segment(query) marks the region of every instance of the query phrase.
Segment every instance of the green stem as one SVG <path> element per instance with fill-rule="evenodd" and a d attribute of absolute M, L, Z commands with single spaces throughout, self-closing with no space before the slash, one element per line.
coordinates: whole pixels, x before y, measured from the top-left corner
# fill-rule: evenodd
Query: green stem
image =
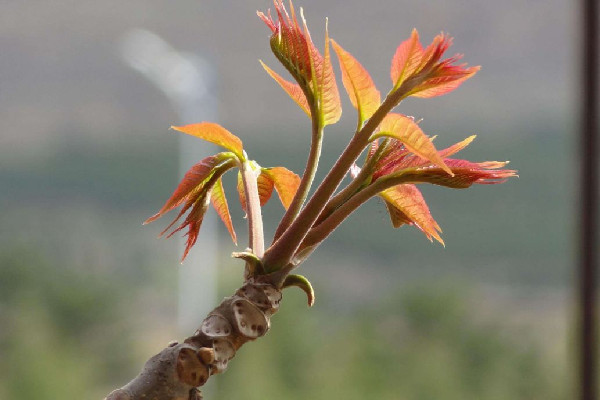
<path fill-rule="evenodd" d="M 258 191 L 256 175 L 248 160 L 246 160 L 242 163 L 241 170 L 242 179 L 244 187 L 246 202 L 246 206 L 248 217 L 249 241 L 249 246 L 257 257 L 262 258 L 264 254 L 264 240 L 263 225 L 260 202 Z"/>
<path fill-rule="evenodd" d="M 288 228 L 273 244 L 265 253 L 264 263 L 272 271 L 280 269 L 289 263 L 304 238 L 322 211 L 330 197 L 335 191 L 351 166 L 362 152 L 368 143 L 370 137 L 386 115 L 404 98 L 403 93 L 409 93 L 401 88 L 389 94 L 382 104 L 360 131 L 356 133 L 344 151 L 299 215 Z"/>
<path fill-rule="evenodd" d="M 312 135 L 310 151 L 303 176 L 297 191 L 290 205 L 278 226 L 273 241 L 274 243 L 289 227 L 298 215 L 307 197 L 316 173 L 321 152 L 323 135 L 323 128 L 319 117 L 312 117 Z M 318 115 L 316 107 L 311 106 L 311 115 Z M 314 101 L 310 103 L 315 104 Z"/>

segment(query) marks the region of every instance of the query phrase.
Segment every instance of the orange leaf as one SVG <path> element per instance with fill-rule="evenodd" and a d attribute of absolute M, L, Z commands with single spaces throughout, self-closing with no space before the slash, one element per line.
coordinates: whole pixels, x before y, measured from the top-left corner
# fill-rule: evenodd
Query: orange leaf
<path fill-rule="evenodd" d="M 421 193 L 414 184 L 401 184 L 385 190 L 379 194 L 385 201 L 394 227 L 397 228 L 404 224 L 414 225 L 422 231 L 430 241 L 434 238 L 443 245 L 445 244 L 440 235 L 441 229 L 431 215 L 430 211 Z"/>
<path fill-rule="evenodd" d="M 413 91 L 411 95 L 415 97 L 424 98 L 430 98 L 443 95 L 457 88 L 465 81 L 471 77 L 480 70 L 480 66 L 471 67 L 466 69 L 461 66 L 455 66 L 442 69 L 431 78 L 426 80 Z"/>
<path fill-rule="evenodd" d="M 191 207 L 191 210 L 183 222 L 166 237 L 169 237 L 188 226 L 186 247 L 183 256 L 182 263 L 191 248 L 196 242 L 201 224 L 211 198 L 211 192 L 216 183 L 220 181 L 222 175 L 236 165 L 237 161 L 234 155 L 230 153 L 220 153 L 214 156 L 208 157 L 192 167 L 186 174 L 181 182 L 171 197 L 157 214 L 145 221 L 144 224 L 151 222 L 155 220 L 179 205 L 184 204 L 177 216 L 160 234 L 162 237 Z"/>
<path fill-rule="evenodd" d="M 230 213 L 221 178 L 219 178 L 212 190 L 210 199 L 213 206 L 229 232 L 234 243 L 237 245 L 237 241 L 236 234 L 232 222 Z"/>
<path fill-rule="evenodd" d="M 479 67 L 466 68 L 466 64 L 455 64 L 462 56 L 458 55 L 442 60 L 443 55 L 452 44 L 452 38 L 443 33 L 436 36 L 430 45 L 423 49 L 420 43 L 417 31 L 413 30 L 411 38 L 402 43 L 397 49 L 392 61 L 391 72 L 391 78 L 394 85 L 394 90 L 398 89 L 406 80 L 411 79 L 411 90 L 403 95 L 425 98 L 429 98 L 442 95 L 454 90 L 478 71 Z"/>
<path fill-rule="evenodd" d="M 276 167 L 272 168 L 264 169 L 262 173 L 268 175 L 274 184 L 275 188 L 284 207 L 287 210 L 291 203 L 297 191 L 301 181 L 300 177 L 291 171 L 283 167 Z"/>
<path fill-rule="evenodd" d="M 423 54 L 423 49 L 419 39 L 418 31 L 414 28 L 410 38 L 399 45 L 393 57 L 391 67 L 391 79 L 395 88 L 399 87 L 408 77 L 417 72 L 421 65 Z"/>
<path fill-rule="evenodd" d="M 240 159 L 244 160 L 242 141 L 237 137 L 221 126 L 215 123 L 205 122 L 200 123 L 181 126 L 171 126 L 172 129 L 197 137 L 226 148 L 231 151 Z"/>
<path fill-rule="evenodd" d="M 320 109 L 322 113 L 324 126 L 336 123 L 340 118 L 342 113 L 341 102 L 338 88 L 336 83 L 335 76 L 331 62 L 328 31 L 326 23 L 325 34 L 325 46 L 324 55 L 321 65 L 316 64 L 315 69 L 317 73 L 318 81 L 318 87 L 320 100 Z"/>
<path fill-rule="evenodd" d="M 284 79 L 265 64 L 259 60 L 262 66 L 265 70 L 298 105 L 309 117 L 311 116 L 310 107 L 307 101 L 306 97 L 304 93 L 299 85 Z"/>
<path fill-rule="evenodd" d="M 192 197 L 198 194 L 202 189 L 203 185 L 213 173 L 215 167 L 224 160 L 224 152 L 216 155 L 205 158 L 193 166 L 188 170 L 170 198 L 165 203 L 158 213 L 147 219 L 143 224 L 147 224 L 154 221 Z"/>
<path fill-rule="evenodd" d="M 271 197 L 274 188 L 274 184 L 271 178 L 264 174 L 261 170 L 261 172 L 257 179 L 257 186 L 259 195 L 260 205 L 263 206 L 268 202 Z"/>
<path fill-rule="evenodd" d="M 352 104 L 358 111 L 360 120 L 363 121 L 371 117 L 380 105 L 380 93 L 377 89 L 371 77 L 367 71 L 350 53 L 346 51 L 332 39 L 331 41 L 339 62 L 342 73 L 342 81 Z"/>
<path fill-rule="evenodd" d="M 383 120 L 380 125 L 380 132 L 373 136 L 372 138 L 384 136 L 391 137 L 400 140 L 409 151 L 419 156 L 428 160 L 441 168 L 449 174 L 453 175 L 452 171 L 444 163 L 444 161 L 437 151 L 431 140 L 411 118 L 400 114 L 390 113 Z"/>
<path fill-rule="evenodd" d="M 471 135 L 462 141 L 455 144 L 443 150 L 439 151 L 440 156 L 444 158 L 449 157 L 457 153 L 467 147 L 476 137 L 476 135 Z"/>
<path fill-rule="evenodd" d="M 264 174 L 262 170 L 257 179 L 257 186 L 259 197 L 261 207 L 266 204 L 272 195 L 274 187 L 274 183 L 271 178 L 271 177 L 265 174 Z M 241 173 L 238 173 L 237 190 L 238 190 L 239 198 L 243 211 L 247 212 L 245 191 L 244 187 Z"/>
<path fill-rule="evenodd" d="M 245 192 L 241 172 L 238 172 L 237 181 L 237 189 L 239 197 L 240 204 L 242 209 L 245 213 L 247 213 L 246 200 Z"/>

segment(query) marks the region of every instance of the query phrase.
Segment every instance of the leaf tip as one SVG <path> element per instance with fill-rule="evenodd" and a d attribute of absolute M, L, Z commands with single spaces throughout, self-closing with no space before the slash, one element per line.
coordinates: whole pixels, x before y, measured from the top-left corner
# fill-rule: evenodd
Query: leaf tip
<path fill-rule="evenodd" d="M 144 221 L 143 221 L 142 225 L 147 225 L 152 222 L 153 222 L 158 219 L 161 215 L 161 213 L 159 212 L 150 217 Z"/>
<path fill-rule="evenodd" d="M 299 288 L 304 291 L 307 297 L 307 302 L 309 307 L 313 306 L 315 301 L 315 297 L 314 290 L 310 282 L 307 278 L 301 275 L 291 274 L 286 277 L 283 283 L 282 288 L 286 288 L 291 286 L 295 286 Z"/>

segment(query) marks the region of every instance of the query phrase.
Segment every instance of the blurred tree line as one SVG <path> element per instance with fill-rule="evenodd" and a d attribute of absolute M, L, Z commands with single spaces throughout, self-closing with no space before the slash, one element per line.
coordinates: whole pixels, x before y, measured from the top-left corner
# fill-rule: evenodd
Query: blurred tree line
<path fill-rule="evenodd" d="M 430 285 L 412 284 L 349 312 L 337 312 L 324 306 L 308 310 L 302 294 L 286 291 L 282 310 L 274 318 L 272 331 L 263 339 L 244 349 L 211 391 L 215 399 L 245 398 L 250 399 L 278 398 L 283 399 L 446 399 L 500 400 L 567 399 L 568 380 L 563 367 L 557 368 L 532 337 L 507 334 L 500 315 L 494 323 L 477 321 L 468 292 L 454 285 Z M 138 315 L 145 312 L 128 304 L 130 297 L 142 295 L 140 287 L 130 286 L 133 280 L 121 279 L 84 269 L 53 265 L 30 249 L 22 247 L 3 251 L 0 256 L 0 398 L 16 400 L 42 397 L 48 399 L 97 399 L 135 373 L 152 347 L 135 340 L 142 334 Z M 147 325 L 158 330 L 173 323 L 165 312 Z M 165 284 L 146 279 L 136 282 L 148 290 Z M 239 279 L 227 273 L 224 279 Z M 335 294 L 326 294 L 323 303 Z M 165 335 L 174 335 L 167 327 Z"/>

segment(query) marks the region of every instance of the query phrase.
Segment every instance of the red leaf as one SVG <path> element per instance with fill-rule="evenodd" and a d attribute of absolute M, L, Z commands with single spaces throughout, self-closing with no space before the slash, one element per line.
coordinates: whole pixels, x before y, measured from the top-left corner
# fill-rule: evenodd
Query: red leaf
<path fill-rule="evenodd" d="M 171 196 L 163 206 L 158 213 L 147 219 L 143 224 L 147 224 L 154 221 L 197 194 L 201 191 L 205 182 L 209 179 L 213 172 L 215 167 L 225 160 L 224 155 L 222 153 L 205 158 L 190 168 Z"/>
<path fill-rule="evenodd" d="M 421 68 L 430 70 L 440 65 L 439 61 L 448 48 L 452 45 L 453 39 L 447 35 L 442 32 L 441 34 L 435 36 L 431 44 L 428 45 L 423 52 L 422 57 L 421 64 Z M 448 62 L 446 59 L 444 62 Z M 455 61 L 454 59 L 451 60 Z"/>
<path fill-rule="evenodd" d="M 393 138 L 388 149 L 377 163 L 373 177 L 375 180 L 383 176 L 394 173 L 403 169 L 429 166 L 431 161 L 413 155 L 406 149 L 402 143 Z M 455 154 L 465 148 L 475 139 L 476 135 L 473 135 L 437 153 L 444 159 Z"/>
<path fill-rule="evenodd" d="M 391 71 L 391 76 L 392 82 L 395 88 L 400 86 L 406 79 L 415 73 L 420 69 L 423 52 L 422 46 L 419 40 L 419 36 L 417 30 L 413 29 L 410 38 L 399 45 L 392 60 Z"/>
<path fill-rule="evenodd" d="M 505 166 L 507 162 L 490 161 L 486 162 L 475 163 L 464 160 L 450 159 L 445 159 L 446 164 L 452 171 L 454 175 L 450 176 L 444 171 L 438 167 L 430 166 L 400 170 L 392 175 L 405 177 L 406 182 L 419 183 L 429 183 L 454 188 L 465 188 L 469 187 L 473 184 L 496 184 L 505 182 L 508 178 L 517 176 L 516 170 L 498 169 Z M 383 177 L 379 179 L 384 179 L 387 177 Z"/>
<path fill-rule="evenodd" d="M 265 70 L 298 105 L 310 118 L 311 114 L 310 111 L 310 107 L 308 103 L 305 95 L 301 88 L 298 84 L 288 81 L 284 79 L 261 61 L 259 61 Z"/>
<path fill-rule="evenodd" d="M 287 210 L 291 203 L 297 191 L 301 181 L 300 177 L 291 171 L 283 167 L 276 167 L 272 168 L 264 169 L 261 175 L 266 174 L 272 181 L 284 207 Z"/>
<path fill-rule="evenodd" d="M 212 190 L 223 174 L 237 163 L 235 156 L 230 153 L 221 153 L 206 158 L 199 163 L 195 165 L 188 171 L 171 197 L 159 212 L 144 222 L 144 224 L 152 222 L 179 205 L 184 204 L 182 208 L 176 217 L 160 234 L 162 237 L 191 207 L 191 210 L 183 222 L 166 237 L 170 237 L 187 226 L 188 227 L 186 247 L 183 255 L 182 262 L 186 257 L 189 251 L 196 241 L 200 227 L 210 200 Z"/>
<path fill-rule="evenodd" d="M 360 120 L 363 121 L 371 117 L 380 105 L 380 94 L 367 70 L 348 52 L 333 40 L 331 40 L 334 49 L 338 58 L 342 74 L 342 81 L 352 104 L 358 111 Z"/>
<path fill-rule="evenodd" d="M 426 80 L 413 91 L 411 95 L 420 98 L 429 98 L 443 95 L 457 88 L 465 81 L 471 77 L 480 70 L 479 66 L 467 68 L 464 68 L 457 66 L 442 69 L 431 78 Z"/>
<path fill-rule="evenodd" d="M 183 214 L 192 206 L 192 209 L 184 221 L 166 237 L 169 238 L 173 235 L 187 226 L 188 228 L 186 245 L 181 262 L 183 263 L 189 251 L 196 241 L 206 211 L 208 207 L 211 187 L 209 187 L 201 192 L 198 197 L 190 198 L 174 220 L 161 232 L 161 236 L 174 225 Z"/>
<path fill-rule="evenodd" d="M 200 138 L 221 146 L 231 151 L 240 159 L 244 160 L 242 141 L 237 137 L 221 126 L 215 123 L 205 122 L 200 123 L 177 127 L 172 125 L 172 129 Z"/>
<path fill-rule="evenodd" d="M 452 44 L 452 38 L 444 34 L 437 35 L 429 46 L 423 50 L 416 30 L 412 31 L 411 37 L 399 46 L 392 60 L 391 77 L 395 89 L 399 88 L 401 84 L 410 79 L 412 88 L 406 95 L 424 98 L 428 98 L 442 95 L 454 90 L 478 71 L 481 67 L 473 67 L 467 68 L 465 64 L 455 64 L 462 56 L 458 55 L 442 60 L 442 56 Z"/>
<path fill-rule="evenodd" d="M 271 47 L 275 55 L 279 60 L 294 77 L 298 81 L 304 80 L 308 82 L 312 77 L 312 72 L 310 56 L 310 37 L 305 35 L 296 19 L 294 7 L 290 2 L 292 16 L 289 15 L 281 0 L 275 0 L 274 3 L 278 21 L 274 20 L 269 12 L 266 16 L 261 12 L 257 12 L 258 15 L 269 28 L 272 33 L 270 40 Z"/>
<path fill-rule="evenodd" d="M 378 179 L 379 177 L 387 175 L 405 167 L 404 166 L 405 160 L 409 157 L 417 160 L 426 164 L 430 163 L 429 161 L 418 156 L 413 155 L 409 152 L 401 141 L 393 138 L 387 140 L 387 144 L 375 165 L 374 170 L 373 178 Z"/>
<path fill-rule="evenodd" d="M 452 176 L 452 171 L 445 165 L 443 160 L 438 153 L 430 139 L 411 118 L 398 114 L 390 113 L 385 117 L 380 125 L 380 132 L 372 137 L 373 138 L 384 136 L 391 137 L 401 141 L 408 150 L 417 155 L 428 160 L 443 169 Z"/>
<path fill-rule="evenodd" d="M 326 28 L 326 37 L 325 56 L 321 55 L 313 43 L 305 21 L 303 17 L 303 31 L 297 20 L 293 6 L 290 1 L 290 16 L 281 0 L 275 0 L 275 7 L 277 14 L 277 22 L 268 13 L 267 17 L 259 11 L 258 15 L 272 31 L 270 43 L 275 55 L 291 74 L 298 83 L 298 87 L 284 80 L 273 72 L 266 68 L 268 72 L 301 107 L 310 116 L 310 108 L 298 89 L 303 88 L 310 91 L 313 96 L 311 100 L 317 106 L 324 125 L 332 124 L 338 121 L 341 115 L 341 104 L 333 70 L 330 62 L 328 33 Z"/>
<path fill-rule="evenodd" d="M 441 231 L 440 227 L 431 215 L 430 211 L 421 193 L 414 184 L 401 184 L 388 189 L 379 194 L 385 201 L 394 227 L 397 228 L 404 224 L 414 225 L 422 231 L 430 241 L 434 238 L 443 245 L 445 245 L 440 235 Z"/>
<path fill-rule="evenodd" d="M 183 263 L 189 252 L 196 242 L 198 237 L 199 231 L 205 214 L 208 207 L 210 193 L 196 201 L 192 209 L 183 223 L 175 230 L 168 235 L 169 238 L 175 233 L 181 230 L 185 227 L 188 226 L 186 245 L 181 261 Z"/>
<path fill-rule="evenodd" d="M 211 202 L 217 213 L 225 225 L 232 238 L 233 242 L 237 245 L 237 239 L 235 231 L 232 222 L 227 201 L 223 187 L 221 178 L 219 178 L 212 190 L 210 198 Z"/>

